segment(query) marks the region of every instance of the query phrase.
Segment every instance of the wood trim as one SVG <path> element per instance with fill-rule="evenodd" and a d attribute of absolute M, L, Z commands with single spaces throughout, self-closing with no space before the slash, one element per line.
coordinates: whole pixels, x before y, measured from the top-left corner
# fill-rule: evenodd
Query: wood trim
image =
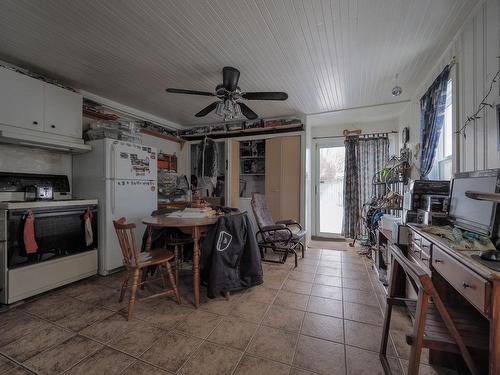
<path fill-rule="evenodd" d="M 178 143 L 181 145 L 181 149 L 182 149 L 186 141 L 180 138 L 173 136 L 165 134 L 163 134 L 154 130 L 149 129 L 145 128 L 141 128 L 139 131 L 144 134 L 156 137 L 162 139 Z"/>

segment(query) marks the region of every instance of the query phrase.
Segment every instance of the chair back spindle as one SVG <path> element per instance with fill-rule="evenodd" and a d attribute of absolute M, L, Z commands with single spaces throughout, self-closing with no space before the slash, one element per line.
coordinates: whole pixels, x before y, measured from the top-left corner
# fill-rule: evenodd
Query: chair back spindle
<path fill-rule="evenodd" d="M 123 257 L 124 265 L 130 266 L 134 266 L 140 264 L 140 253 L 136 244 L 135 231 L 136 225 L 133 223 L 126 223 L 126 219 L 123 217 L 113 222 L 115 230 L 116 231 Z"/>

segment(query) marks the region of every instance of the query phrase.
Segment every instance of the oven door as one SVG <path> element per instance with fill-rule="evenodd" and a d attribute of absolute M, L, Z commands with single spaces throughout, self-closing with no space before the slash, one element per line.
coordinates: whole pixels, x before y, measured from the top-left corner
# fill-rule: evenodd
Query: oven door
<path fill-rule="evenodd" d="M 27 209 L 9 210 L 7 216 L 7 268 L 11 269 L 79 253 L 97 248 L 97 206 L 89 207 L 93 213 L 92 218 L 93 244 L 86 246 L 83 214 L 89 206 L 78 206 L 76 207 L 42 208 L 32 209 L 35 220 L 35 238 L 38 248 L 35 253 L 27 254 L 24 245 L 24 229 L 27 213 Z"/>

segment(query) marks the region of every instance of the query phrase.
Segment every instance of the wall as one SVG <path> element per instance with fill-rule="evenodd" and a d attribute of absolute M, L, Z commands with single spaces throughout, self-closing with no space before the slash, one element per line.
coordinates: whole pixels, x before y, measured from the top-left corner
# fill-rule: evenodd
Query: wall
<path fill-rule="evenodd" d="M 71 181 L 72 162 L 71 155 L 66 153 L 51 151 L 35 148 L 6 144 L 0 144 L 0 172 L 30 173 L 49 174 L 67 174 Z"/>
<path fill-rule="evenodd" d="M 438 74 L 455 56 L 457 61 L 455 78 L 456 96 L 455 129 L 460 128 L 464 123 L 467 116 L 474 113 L 489 87 L 490 82 L 500 65 L 500 61 L 496 58 L 500 53 L 500 2 L 496 0 L 488 0 L 480 2 L 454 38 L 434 67 L 430 67 L 429 74 L 423 81 L 410 103 L 399 118 L 400 129 L 406 126 L 410 127 L 410 142 L 412 149 L 419 140 L 419 123 L 420 119 L 419 100 Z M 471 124 L 466 133 L 466 138 L 458 135 L 454 137 L 454 171 L 467 171 L 494 168 L 500 168 L 500 150 L 497 145 L 499 135 L 495 108 L 488 109 L 481 114 L 482 118 Z M 488 102 L 495 105 L 500 103 L 498 81 Z"/>

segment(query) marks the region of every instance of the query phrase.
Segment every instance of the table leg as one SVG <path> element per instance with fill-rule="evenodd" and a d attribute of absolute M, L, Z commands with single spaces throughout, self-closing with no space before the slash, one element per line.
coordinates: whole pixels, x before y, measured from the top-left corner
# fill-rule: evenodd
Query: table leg
<path fill-rule="evenodd" d="M 193 240 L 194 244 L 193 249 L 193 279 L 194 301 L 195 307 L 198 308 L 200 303 L 200 243 L 199 245 L 200 237 L 200 227 L 193 227 Z"/>
<path fill-rule="evenodd" d="M 147 225 L 149 226 L 147 226 L 148 235 L 146 243 L 145 251 L 147 252 L 151 252 L 152 242 L 152 234 L 153 230 L 152 226 Z"/>

